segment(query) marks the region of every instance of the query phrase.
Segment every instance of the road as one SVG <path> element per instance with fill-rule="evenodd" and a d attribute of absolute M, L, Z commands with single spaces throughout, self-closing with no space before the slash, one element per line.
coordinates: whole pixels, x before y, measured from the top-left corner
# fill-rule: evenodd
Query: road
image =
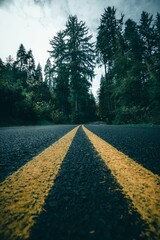
<path fill-rule="evenodd" d="M 36 126 L 24 127 L 26 126 L 18 127 L 8 127 L 0 128 L 0 181 L 4 180 L 8 175 L 15 171 L 20 167 L 47 147 L 52 144 L 60 138 L 69 131 L 75 127 L 68 124 L 68 126 L 64 125 L 57 125 L 55 126 Z"/>
<path fill-rule="evenodd" d="M 59 125 L 55 126 L 48 126 L 0 128 L 0 174 L 1 178 L 0 193 L 0 240 L 17 240 L 21 239 L 40 240 L 40 239 L 47 240 L 79 240 L 83 239 L 108 240 L 119 240 L 123 239 L 134 240 L 148 239 L 153 240 L 158 240 L 160 236 L 160 208 L 159 204 L 160 196 L 160 180 L 159 176 L 160 170 L 160 127 L 143 127 L 96 125 L 75 126 L 71 125 Z"/>

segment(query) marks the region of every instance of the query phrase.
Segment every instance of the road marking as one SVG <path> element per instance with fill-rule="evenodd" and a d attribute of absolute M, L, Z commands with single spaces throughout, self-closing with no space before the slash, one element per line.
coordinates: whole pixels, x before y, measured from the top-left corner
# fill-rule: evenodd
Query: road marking
<path fill-rule="evenodd" d="M 30 228 L 34 225 L 36 217 L 43 209 L 43 206 L 45 202 L 45 199 L 54 183 L 54 181 L 64 159 L 75 135 L 79 127 L 76 127 L 71 131 L 30 161 L 13 174 L 0 184 L 0 236 L 4 239 L 10 240 L 19 239 L 28 239 L 30 232 Z"/>
<path fill-rule="evenodd" d="M 160 239 L 160 177 L 154 174 L 140 165 L 130 158 L 96 135 L 83 126 L 84 131 L 95 148 L 108 167 L 111 171 L 113 175 L 117 180 L 117 182 L 121 185 L 125 195 L 131 199 L 134 206 L 142 217 L 142 219 L 148 223 L 149 227 L 148 231 L 144 234 L 147 236 L 147 239 L 152 239 L 152 233 L 154 233 L 155 237 L 154 239 Z"/>

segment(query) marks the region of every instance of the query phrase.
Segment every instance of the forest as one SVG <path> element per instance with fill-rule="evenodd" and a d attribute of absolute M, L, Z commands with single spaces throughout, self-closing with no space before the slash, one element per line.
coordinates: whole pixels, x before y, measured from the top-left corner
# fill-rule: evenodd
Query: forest
<path fill-rule="evenodd" d="M 160 14 L 158 13 L 154 16 L 142 11 L 139 22 L 129 19 L 126 20 L 124 15 L 117 19 L 115 7 L 107 7 L 100 17 L 100 22 L 97 31 L 96 42 L 93 42 L 93 36 L 89 34 L 89 30 L 84 21 L 79 21 L 77 16 L 69 16 L 67 20 L 65 28 L 57 33 L 50 41 L 51 50 L 48 50 L 48 59 L 43 70 L 39 62 L 36 66 L 32 50 L 27 50 L 23 44 L 20 45 L 15 60 L 11 56 L 7 57 L 5 63 L 0 58 L 0 125 L 10 125 L 52 123 L 85 123 L 95 121 L 102 121 L 108 124 L 136 124 L 141 123 L 160 124 Z M 95 76 L 94 70 L 96 65 L 104 69 L 104 73 L 101 77 L 97 100 L 96 101 L 91 89 L 93 80 Z"/>

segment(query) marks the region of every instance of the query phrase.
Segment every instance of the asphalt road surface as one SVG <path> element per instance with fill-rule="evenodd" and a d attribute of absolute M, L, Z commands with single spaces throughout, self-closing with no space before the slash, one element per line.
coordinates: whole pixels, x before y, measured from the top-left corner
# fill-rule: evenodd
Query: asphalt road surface
<path fill-rule="evenodd" d="M 74 125 L 58 125 L 56 126 L 38 126 L 24 127 L 26 126 L 18 127 L 8 127 L 0 128 L 0 181 L 4 180 L 8 175 L 15 171 L 20 167 L 47 147 L 56 141 L 69 131 L 74 128 Z"/>
<path fill-rule="evenodd" d="M 108 125 L 88 125 L 87 128 L 112 145 L 124 153 L 132 158 L 136 161 L 141 164 L 146 168 L 150 170 L 154 173 L 156 174 L 160 174 L 160 127 L 158 126 L 152 126 L 148 127 L 144 126 L 129 126 L 121 125 L 123 126 L 114 125 L 116 126 Z"/>
<path fill-rule="evenodd" d="M 0 128 L 0 178 L 1 182 L 0 189 L 0 240 L 18 240 L 22 239 L 39 240 L 88 240 L 92 239 L 97 240 L 140 240 L 144 239 L 151 240 L 159 240 L 160 216 L 158 202 L 158 194 L 160 166 L 160 127 L 140 127 L 97 125 L 85 125 L 86 129 L 81 127 L 75 129 L 75 125 L 59 125 L 55 126 L 48 126 Z M 112 163 L 117 157 L 119 165 L 124 162 L 125 170 L 127 174 L 126 180 L 122 181 L 121 172 L 123 173 L 123 169 L 117 169 L 117 165 Z M 146 205 L 153 189 L 154 196 L 151 203 L 152 207 Z M 133 185 L 134 194 L 130 194 L 129 181 L 131 178 Z M 110 150 L 110 146 L 104 144 L 107 142 L 115 147 Z M 139 180 L 140 190 L 134 184 Z M 44 150 L 51 145 L 54 147 Z M 115 148 L 123 153 L 116 152 Z M 99 138 L 95 139 L 95 133 Z M 129 168 L 133 161 L 133 167 Z M 136 194 L 139 197 L 137 202 Z M 141 181 L 141 174 L 143 178 Z"/>

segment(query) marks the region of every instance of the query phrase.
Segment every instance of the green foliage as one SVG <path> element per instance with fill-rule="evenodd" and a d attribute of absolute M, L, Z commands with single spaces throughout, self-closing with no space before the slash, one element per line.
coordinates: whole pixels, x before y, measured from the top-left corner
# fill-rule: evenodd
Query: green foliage
<path fill-rule="evenodd" d="M 66 56 L 62 50 L 67 46 L 63 42 L 63 35 L 59 33 L 57 38 L 56 36 L 52 42 L 54 46 L 54 52 L 51 53 L 55 60 L 53 67 L 49 59 L 45 68 L 45 81 L 43 81 L 42 69 L 40 65 L 35 66 L 34 58 L 31 49 L 27 52 L 21 43 L 20 47 L 17 52 L 17 57 L 15 61 L 9 56 L 5 64 L 0 59 L 0 111 L 1 115 L 0 120 L 0 124 L 18 124 L 38 123 L 40 122 L 51 121 L 55 123 L 65 123 L 72 122 L 74 123 L 83 122 L 91 117 L 94 113 L 94 98 L 88 91 L 88 84 L 85 78 L 85 84 L 79 84 L 79 102 L 79 107 L 81 107 L 81 112 L 77 112 L 78 119 L 73 116 L 73 112 L 71 110 L 73 93 L 73 89 L 71 87 L 71 81 L 69 75 L 69 67 L 70 63 L 66 61 Z M 91 109 L 87 113 L 87 109 L 91 103 Z M 80 103 L 80 96 L 82 101 Z M 86 113 L 83 113 L 83 109 Z"/>
<path fill-rule="evenodd" d="M 109 123 L 155 123 L 159 123 L 160 101 L 160 45 L 160 16 L 158 13 L 154 22 L 153 16 L 145 12 L 142 12 L 139 24 L 130 19 L 127 20 L 123 27 L 123 17 L 119 20 L 116 19 L 116 9 L 108 7 L 105 11 L 101 18 L 100 27 L 99 25 L 97 40 L 98 61 L 104 65 L 105 69 L 105 76 L 101 78 L 101 83 L 99 91 L 99 115 L 101 119 Z"/>
<path fill-rule="evenodd" d="M 68 123 L 68 118 L 65 114 L 64 116 L 64 113 L 57 110 L 55 110 L 51 112 L 51 119 L 54 123 L 59 124 L 63 124 Z"/>
<path fill-rule="evenodd" d="M 97 118 L 97 111 L 100 119 L 110 124 L 113 123 L 160 123 L 160 17 L 159 13 L 154 17 L 148 13 L 142 12 L 139 23 L 129 19 L 125 23 L 123 14 L 118 20 L 116 17 L 116 9 L 113 7 L 108 7 L 101 16 L 100 23 L 97 33 L 97 38 L 96 47 L 92 40 L 92 35 L 90 35 L 88 29 L 83 21 L 78 21 L 77 16 L 69 16 L 65 28 L 54 36 L 50 42 L 51 48 L 49 52 L 50 56 L 47 61 L 44 70 L 44 81 L 41 65 L 36 66 L 32 50 L 27 51 L 22 43 L 17 52 L 16 61 L 10 55 L 4 63 L 0 58 L 0 123 L 5 121 L 17 123 L 32 123 L 50 121 L 57 123 L 83 123 L 93 121 Z M 104 65 L 104 76 L 102 76 L 98 96 L 98 109 L 93 95 L 90 91 L 94 75 L 95 57 L 100 66 Z"/>
<path fill-rule="evenodd" d="M 15 62 L 10 55 L 5 64 L 0 59 L 0 117 L 0 124 L 4 124 L 6 121 L 6 124 L 19 124 L 36 123 L 40 119 L 50 119 L 50 112 L 52 108 L 52 97 L 49 90 L 48 86 L 43 82 L 42 71 L 40 64 L 39 63 L 36 69 L 34 59 L 31 49 L 27 52 L 22 44 L 21 44 L 19 49 L 17 53 L 17 58 Z"/>
<path fill-rule="evenodd" d="M 89 91 L 91 84 L 92 79 L 94 75 L 95 56 L 94 49 L 94 44 L 90 42 L 92 35 L 88 35 L 88 30 L 83 21 L 78 22 L 77 16 L 69 16 L 66 26 L 64 30 L 57 33 L 50 42 L 52 49 L 49 53 L 50 53 L 50 60 L 48 60 L 45 69 L 46 76 L 46 80 L 49 85 L 55 100 L 55 109 L 58 117 L 55 119 L 68 118 L 72 123 L 76 123 L 85 122 L 89 118 L 93 118 L 95 114 L 93 105 L 95 104 L 94 98 L 92 95 L 92 101 L 91 103 Z M 91 111 L 88 111 L 88 108 L 91 108 Z M 52 58 L 53 63 L 50 62 Z"/>
<path fill-rule="evenodd" d="M 145 123 L 148 119 L 148 114 L 147 109 L 143 108 L 139 106 L 133 106 L 133 105 L 130 107 L 126 106 L 122 106 L 122 107 L 116 109 L 115 120 L 114 119 L 114 124 L 120 124 L 118 123 L 125 124 L 132 124 L 132 123 L 136 124 L 141 123 Z"/>

